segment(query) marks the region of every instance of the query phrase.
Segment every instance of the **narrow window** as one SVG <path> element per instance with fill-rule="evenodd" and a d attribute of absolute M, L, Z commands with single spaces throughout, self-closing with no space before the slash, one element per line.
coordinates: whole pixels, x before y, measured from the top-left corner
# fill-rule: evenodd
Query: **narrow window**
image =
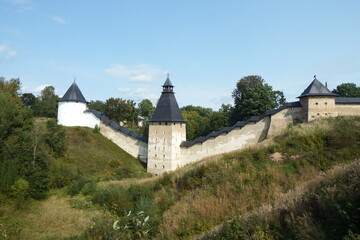
<path fill-rule="evenodd" d="M 318 105 L 318 102 L 314 103 L 317 105 Z"/>
<path fill-rule="evenodd" d="M 317 115 L 320 115 L 318 112 Z"/>
<path fill-rule="evenodd" d="M 155 157 L 157 157 L 157 154 L 155 154 Z M 155 166 L 156 166 L 156 165 L 155 164 Z"/>
<path fill-rule="evenodd" d="M 325 105 L 327 105 L 327 102 L 325 102 Z"/>

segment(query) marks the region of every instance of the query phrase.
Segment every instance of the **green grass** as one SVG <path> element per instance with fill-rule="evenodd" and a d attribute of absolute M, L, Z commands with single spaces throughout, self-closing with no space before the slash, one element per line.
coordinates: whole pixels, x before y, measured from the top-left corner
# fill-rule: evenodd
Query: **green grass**
<path fill-rule="evenodd" d="M 78 127 L 65 127 L 66 135 L 67 149 L 64 157 L 53 160 L 50 165 L 50 169 L 52 177 L 52 184 L 55 186 L 61 187 L 73 179 L 85 178 L 89 178 L 97 180 L 110 180 L 126 178 L 142 177 L 149 176 L 146 172 L 146 170 L 139 160 L 131 156 L 109 140 L 100 134 L 95 132 L 91 129 Z"/>
<path fill-rule="evenodd" d="M 55 170 L 53 165 L 51 175 L 52 180 L 68 175 L 74 177 L 66 192 L 73 197 L 68 204 L 77 210 L 93 210 L 97 208 L 103 209 L 106 213 L 96 218 L 84 231 L 84 226 L 71 230 L 67 236 L 74 236 L 70 239 L 104 239 L 135 239 L 140 232 L 147 239 L 189 239 L 230 221 L 234 225 L 224 229 L 239 235 L 228 235 L 246 238 L 250 235 L 240 235 L 249 232 L 258 239 L 278 239 L 282 233 L 284 238 L 293 236 L 290 227 L 282 228 L 290 223 L 301 225 L 303 229 L 313 227 L 311 232 L 300 232 L 303 238 L 321 228 L 321 224 L 326 225 L 330 230 L 332 225 L 340 225 L 336 220 L 318 224 L 313 218 L 313 212 L 306 209 L 317 195 L 325 198 L 319 202 L 326 213 L 337 211 L 345 219 L 356 217 L 351 212 L 357 213 L 358 205 L 349 197 L 348 185 L 358 193 L 359 186 L 345 178 L 332 178 L 325 184 L 315 185 L 320 187 L 311 192 L 312 198 L 304 198 L 304 203 L 309 199 L 309 204 L 299 205 L 293 215 L 279 211 L 274 213 L 264 210 L 261 206 L 271 206 L 284 196 L 295 191 L 299 192 L 298 196 L 307 193 L 301 186 L 310 184 L 320 176 L 340 165 L 350 165 L 360 158 L 360 117 L 339 117 L 316 121 L 309 124 L 301 124 L 291 128 L 284 134 L 275 138 L 272 144 L 262 147 L 247 149 L 241 151 L 225 154 L 217 159 L 200 162 L 157 178 L 139 179 L 147 175 L 140 163 L 99 134 L 85 128 L 66 128 L 68 148 L 64 158 L 58 159 Z M 359 229 L 348 224 L 336 236 L 358 237 Z M 243 219 L 237 220 L 237 216 L 254 216 L 249 225 L 244 224 Z M 119 219 L 120 229 L 126 229 L 126 236 L 120 231 L 113 229 L 113 222 Z M 0 208 L 0 220 L 12 215 L 6 206 L 2 213 Z M 100 180 L 120 179 L 126 176 L 134 180 L 109 181 L 105 182 Z M 325 219 L 343 219 L 336 215 L 323 215 Z M 137 225 L 139 219 L 145 219 L 148 215 L 150 220 L 145 224 Z M 74 217 L 80 217 L 85 224 L 86 216 L 74 212 Z M 228 239 L 223 235 L 214 235 L 215 239 Z M 125 174 L 116 173 L 117 169 L 127 169 Z M 67 195 L 52 200 L 61 202 L 62 198 L 71 198 Z M 298 217 L 296 221 L 291 222 L 289 218 L 294 215 Z M 27 215 L 18 215 L 29 223 Z M 284 216 L 285 221 L 278 221 L 277 216 Z M 58 236 L 54 227 L 52 236 Z M 264 215 L 252 215 L 259 211 Z M 305 209 L 304 214 L 299 213 L 301 209 Z M 285 235 L 285 230 L 292 234 Z"/>
<path fill-rule="evenodd" d="M 94 203 L 105 206 L 110 210 L 117 213 L 120 217 L 129 211 L 145 211 L 154 221 L 150 228 L 152 237 L 159 239 L 189 239 L 210 229 L 238 215 L 247 214 L 265 204 L 270 204 L 283 194 L 295 189 L 295 187 L 306 183 L 339 164 L 346 164 L 354 161 L 360 157 L 360 117 L 348 118 L 340 117 L 331 119 L 326 119 L 294 127 L 283 135 L 277 137 L 272 145 L 266 147 L 254 148 L 232 153 L 226 154 L 219 160 L 205 162 L 185 172 L 181 169 L 162 177 L 157 181 L 137 186 L 126 186 L 116 185 L 98 189 L 95 193 L 89 195 Z M 274 158 L 277 153 L 278 159 Z"/>

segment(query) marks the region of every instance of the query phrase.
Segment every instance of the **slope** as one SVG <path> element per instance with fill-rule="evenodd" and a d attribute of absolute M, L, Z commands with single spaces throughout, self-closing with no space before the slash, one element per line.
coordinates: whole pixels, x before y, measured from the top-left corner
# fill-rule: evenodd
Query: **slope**
<path fill-rule="evenodd" d="M 100 134 L 88 128 L 74 127 L 65 127 L 67 148 L 64 157 L 55 160 L 51 164 L 52 177 L 55 186 L 59 185 L 60 186 L 65 185 L 69 182 L 68 179 L 81 178 L 90 178 L 98 180 L 105 180 L 147 176 L 145 167 L 139 161 L 124 151 Z M 61 183 L 61 181 L 65 181 L 65 183 Z"/>
<path fill-rule="evenodd" d="M 360 117 L 339 117 L 315 121 L 309 124 L 301 124 L 288 129 L 284 134 L 275 138 L 272 144 L 240 151 L 223 155 L 218 159 L 204 161 L 193 165 L 187 171 L 183 169 L 167 174 L 153 181 L 134 181 L 132 185 L 124 182 L 103 185 L 88 196 L 94 204 L 98 204 L 117 214 L 122 219 L 126 219 L 130 211 L 135 214 L 140 213 L 150 218 L 143 226 L 126 227 L 126 231 L 118 231 L 109 224 L 107 230 L 114 238 L 131 239 L 139 232 L 146 233 L 146 237 L 152 239 L 190 239 L 240 215 L 245 215 L 265 204 L 272 204 L 277 198 L 301 185 L 313 180 L 320 175 L 340 164 L 348 164 L 357 160 L 360 156 Z M 94 231 L 92 237 L 97 238 L 101 237 Z M 96 225 L 106 226 L 104 222 L 100 222 Z M 129 226 L 127 222 L 121 222 L 125 226 Z M 120 224 L 119 229 L 123 229 Z"/>

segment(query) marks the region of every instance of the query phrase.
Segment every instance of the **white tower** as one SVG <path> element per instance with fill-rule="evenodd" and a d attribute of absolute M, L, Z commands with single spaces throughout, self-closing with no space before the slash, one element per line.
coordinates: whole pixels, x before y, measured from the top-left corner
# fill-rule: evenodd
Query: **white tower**
<path fill-rule="evenodd" d="M 173 90 L 173 86 L 168 76 L 163 86 L 163 90 L 155 111 L 152 118 L 149 122 L 148 154 L 147 171 L 154 174 L 161 174 L 165 172 L 174 170 L 183 164 L 180 163 L 181 157 L 181 150 L 180 145 L 182 141 L 186 141 L 186 125 L 178 106 Z"/>
<path fill-rule="evenodd" d="M 80 90 L 75 82 L 70 86 L 70 87 L 62 98 L 58 102 L 58 124 L 65 126 L 89 126 L 88 115 L 84 113 L 87 109 L 87 102 L 84 97 Z"/>

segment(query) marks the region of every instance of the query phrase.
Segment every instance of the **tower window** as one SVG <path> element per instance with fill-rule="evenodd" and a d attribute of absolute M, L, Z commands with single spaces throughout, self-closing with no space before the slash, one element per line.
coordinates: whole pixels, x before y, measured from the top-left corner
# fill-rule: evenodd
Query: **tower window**
<path fill-rule="evenodd" d="M 155 157 L 157 157 L 157 154 L 155 154 Z M 155 166 L 156 166 L 156 165 L 155 164 Z"/>
<path fill-rule="evenodd" d="M 320 113 L 317 113 L 317 115 L 320 115 Z"/>
<path fill-rule="evenodd" d="M 327 102 L 325 102 L 325 105 L 327 105 Z"/>
<path fill-rule="evenodd" d="M 315 105 L 318 105 L 318 102 L 316 102 Z"/>

